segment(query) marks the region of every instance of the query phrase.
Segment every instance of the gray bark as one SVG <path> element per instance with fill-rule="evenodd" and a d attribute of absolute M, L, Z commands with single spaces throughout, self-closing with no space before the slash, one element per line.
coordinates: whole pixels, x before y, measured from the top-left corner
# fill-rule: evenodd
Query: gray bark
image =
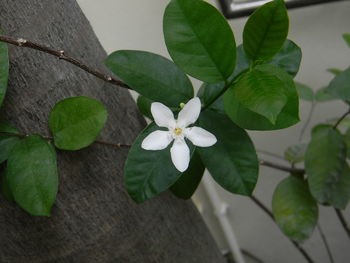
<path fill-rule="evenodd" d="M 0 262 L 66 262 L 102 262 L 163 263 L 182 262 L 219 263 L 224 262 L 218 249 L 192 202 L 176 200 L 169 192 L 140 205 L 135 204 L 127 194 L 123 185 L 123 167 L 127 154 L 127 150 L 98 145 L 94 145 L 81 151 L 58 153 L 60 184 L 58 198 L 53 209 L 51 217 L 33 217 L 0 197 Z M 83 95 L 95 98 L 103 102 L 108 107 L 109 119 L 100 137 L 104 141 L 131 143 L 145 124 L 129 94 L 126 90 L 107 84 L 76 67 L 49 55 L 30 49 L 11 46 L 10 51 L 11 66 L 8 92 L 4 106 L 1 110 L 1 120 L 5 120 L 27 134 L 49 134 L 47 121 L 50 110 L 57 102 L 66 97 Z M 103 69 L 102 62 L 106 55 L 83 14 L 75 1 L 61 0 L 2 0 L 0 4 L 0 26 L 8 35 L 25 38 L 65 50 L 67 55 L 72 55 L 97 68 Z"/>

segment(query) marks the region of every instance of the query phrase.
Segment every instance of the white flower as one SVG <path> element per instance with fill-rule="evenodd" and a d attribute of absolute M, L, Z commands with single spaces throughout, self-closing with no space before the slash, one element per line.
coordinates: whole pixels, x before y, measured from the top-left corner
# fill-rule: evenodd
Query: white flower
<path fill-rule="evenodd" d="M 165 149 L 174 139 L 174 142 L 170 150 L 172 162 L 178 171 L 183 172 L 188 168 L 190 157 L 190 152 L 185 140 L 185 138 L 189 139 L 194 145 L 202 147 L 208 147 L 214 145 L 217 140 L 215 136 L 209 132 L 199 127 L 187 127 L 197 121 L 201 110 L 201 104 L 199 98 L 195 97 L 188 102 L 178 114 L 178 118 L 176 121 L 173 114 L 168 107 L 161 103 L 157 102 L 152 103 L 151 108 L 151 112 L 155 122 L 158 126 L 168 128 L 168 131 L 157 130 L 149 134 L 143 141 L 141 147 L 146 150 L 160 150 Z"/>

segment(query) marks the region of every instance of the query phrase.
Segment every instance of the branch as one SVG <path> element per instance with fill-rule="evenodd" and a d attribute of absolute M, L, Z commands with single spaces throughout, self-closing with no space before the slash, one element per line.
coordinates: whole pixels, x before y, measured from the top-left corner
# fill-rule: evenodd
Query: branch
<path fill-rule="evenodd" d="M 336 129 L 337 127 L 343 120 L 349 113 L 350 115 L 350 109 L 349 107 L 348 111 L 347 111 L 339 118 L 335 124 L 334 123 L 333 129 Z"/>
<path fill-rule="evenodd" d="M 331 263 L 334 263 L 334 259 L 328 243 L 325 235 L 320 225 L 321 224 L 317 224 L 317 227 L 320 234 L 322 240 L 326 249 L 329 259 Z"/>
<path fill-rule="evenodd" d="M 254 196 L 250 196 L 250 199 L 264 211 L 272 220 L 276 223 L 273 215 L 271 211 L 259 200 Z M 314 262 L 305 250 L 296 242 L 288 238 L 289 241 L 297 248 L 307 261 L 309 263 L 314 263 Z"/>
<path fill-rule="evenodd" d="M 288 172 L 294 174 L 304 174 L 305 172 L 305 170 L 303 169 L 293 168 L 277 164 L 268 161 L 262 160 L 260 160 L 260 165 L 266 166 L 269 167 L 283 171 Z"/>
<path fill-rule="evenodd" d="M 97 77 L 98 78 L 103 80 L 111 84 L 128 89 L 130 89 L 130 87 L 122 81 L 100 72 L 97 70 L 72 57 L 66 55 L 64 50 L 56 50 L 51 48 L 31 41 L 21 38 L 15 38 L 3 35 L 0 35 L 0 42 L 4 42 L 20 47 L 25 47 L 33 49 L 55 56 L 72 64 Z"/>
<path fill-rule="evenodd" d="M 350 230 L 348 225 L 341 211 L 342 210 L 340 210 L 336 208 L 335 207 L 335 211 L 341 223 L 349 238 L 350 238 Z"/>

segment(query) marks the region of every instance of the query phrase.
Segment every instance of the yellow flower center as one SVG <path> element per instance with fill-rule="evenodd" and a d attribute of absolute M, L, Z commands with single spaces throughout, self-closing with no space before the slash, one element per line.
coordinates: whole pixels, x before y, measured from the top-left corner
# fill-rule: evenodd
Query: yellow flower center
<path fill-rule="evenodd" d="M 182 133 L 182 129 L 180 128 L 175 128 L 174 132 L 176 135 L 180 135 Z"/>

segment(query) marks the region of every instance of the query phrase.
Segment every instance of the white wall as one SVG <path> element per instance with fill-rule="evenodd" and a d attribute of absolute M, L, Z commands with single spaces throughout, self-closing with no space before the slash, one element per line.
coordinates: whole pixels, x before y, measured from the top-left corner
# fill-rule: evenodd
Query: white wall
<path fill-rule="evenodd" d="M 350 32 L 350 1 L 345 1 L 324 5 L 320 5 L 291 10 L 289 14 L 291 23 L 289 38 L 295 41 L 303 50 L 303 58 L 301 70 L 296 79 L 315 88 L 327 85 L 332 76 L 324 70 L 331 67 L 346 68 L 350 63 L 350 50 L 341 38 L 342 33 Z M 137 49 L 151 51 L 169 57 L 164 44 L 162 33 L 162 14 L 168 1 L 162 0 L 149 0 L 145 1 L 135 0 L 77 0 L 90 21 L 98 37 L 108 53 L 120 49 Z M 263 213 L 247 198 L 229 194 L 218 188 L 223 199 L 231 205 L 230 217 L 240 243 L 242 247 L 257 255 L 266 262 L 280 262 L 287 263 L 303 262 L 298 252 L 290 244 L 268 217 Z M 331 248 L 337 262 L 350 262 L 349 240 L 343 232 L 331 208 L 321 208 L 321 224 L 328 236 Z M 257 148 L 281 154 L 287 146 L 296 143 L 303 122 L 293 127 L 282 131 L 267 132 L 250 132 Z M 255 193 L 269 207 L 274 186 L 286 175 L 281 172 L 262 167 L 258 184 Z M 339 103 L 326 103 L 317 107 L 311 126 L 327 119 L 341 115 L 346 109 L 345 104 Z M 200 188 L 196 196 L 204 210 L 204 215 L 218 239 L 220 245 L 224 250 L 226 245 L 203 192 Z M 329 262 L 324 248 L 317 231 L 311 239 L 305 243 L 305 247 L 310 253 L 316 262 Z M 235 19 L 230 21 L 236 37 L 237 43 L 241 43 L 242 30 L 246 19 Z M 301 117 L 303 121 L 311 105 L 301 102 Z M 308 140 L 309 128 L 304 140 Z M 216 4 L 215 0 L 210 0 L 211 4 Z"/>

